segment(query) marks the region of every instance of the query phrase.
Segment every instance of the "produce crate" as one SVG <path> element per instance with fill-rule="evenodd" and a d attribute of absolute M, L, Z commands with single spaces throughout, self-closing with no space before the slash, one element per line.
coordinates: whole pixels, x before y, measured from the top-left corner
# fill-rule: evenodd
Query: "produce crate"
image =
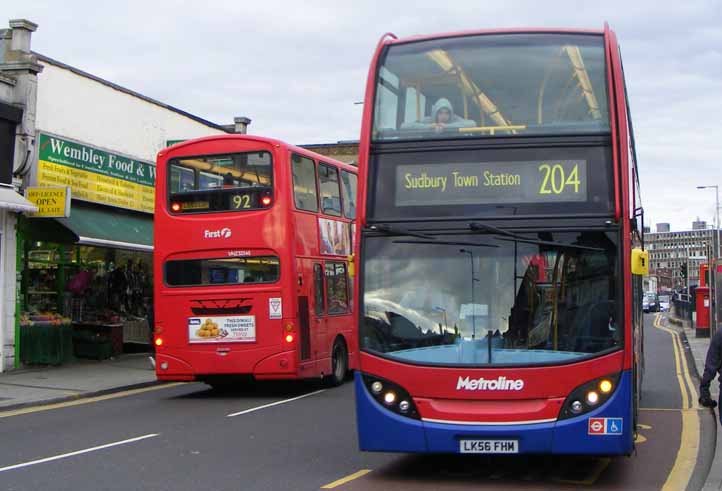
<path fill-rule="evenodd" d="M 68 324 L 59 325 L 48 323 L 37 322 L 33 325 L 20 327 L 20 358 L 22 363 L 30 365 L 34 364 L 57 365 L 73 361 L 73 334 L 72 327 Z"/>
<path fill-rule="evenodd" d="M 113 353 L 113 346 L 109 339 L 102 342 L 89 342 L 76 340 L 74 344 L 75 350 L 75 355 L 79 358 L 86 358 L 98 360 L 104 360 L 110 358 Z"/>

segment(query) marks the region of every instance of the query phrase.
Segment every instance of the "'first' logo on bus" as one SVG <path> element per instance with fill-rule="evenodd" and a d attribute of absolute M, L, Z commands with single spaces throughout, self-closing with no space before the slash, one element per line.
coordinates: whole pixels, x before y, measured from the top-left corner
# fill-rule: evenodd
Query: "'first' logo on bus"
<path fill-rule="evenodd" d="M 231 238 L 232 232 L 230 228 L 225 227 L 218 230 L 204 230 L 204 238 Z"/>

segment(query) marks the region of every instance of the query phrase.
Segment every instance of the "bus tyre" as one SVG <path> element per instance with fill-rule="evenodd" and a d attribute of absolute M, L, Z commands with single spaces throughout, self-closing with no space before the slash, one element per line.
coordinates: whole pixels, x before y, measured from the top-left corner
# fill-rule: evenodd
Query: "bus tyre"
<path fill-rule="evenodd" d="M 337 338 L 334 343 L 332 350 L 331 363 L 332 363 L 331 374 L 325 378 L 324 382 L 327 386 L 334 387 L 341 385 L 344 381 L 348 370 L 348 354 L 346 346 L 343 340 L 339 338 Z"/>

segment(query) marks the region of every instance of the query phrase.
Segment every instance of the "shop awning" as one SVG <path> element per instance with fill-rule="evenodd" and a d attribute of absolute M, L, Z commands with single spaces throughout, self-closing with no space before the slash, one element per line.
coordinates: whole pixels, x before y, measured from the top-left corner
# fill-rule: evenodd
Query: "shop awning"
<path fill-rule="evenodd" d="M 11 187 L 0 186 L 0 209 L 6 209 L 15 212 L 38 212 L 38 207 L 34 204 L 26 199 Z"/>
<path fill-rule="evenodd" d="M 57 220 L 79 236 L 78 244 L 134 250 L 153 251 L 153 219 L 152 215 L 130 212 L 116 208 L 101 208 L 78 203 L 73 201 L 69 218 L 61 218 Z"/>

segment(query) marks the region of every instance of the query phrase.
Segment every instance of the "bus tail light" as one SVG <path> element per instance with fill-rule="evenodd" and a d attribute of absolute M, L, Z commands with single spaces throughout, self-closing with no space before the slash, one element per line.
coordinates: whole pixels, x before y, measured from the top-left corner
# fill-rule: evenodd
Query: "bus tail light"
<path fill-rule="evenodd" d="M 400 415 L 420 420 L 420 416 L 411 396 L 407 391 L 398 385 L 387 380 L 374 376 L 363 374 L 362 377 L 367 390 L 378 403 L 384 407 Z"/>
<path fill-rule="evenodd" d="M 581 415 L 601 406 L 611 397 L 618 383 L 621 374 L 617 373 L 586 382 L 574 389 L 566 399 L 559 416 L 559 419 L 565 419 Z"/>
<path fill-rule="evenodd" d="M 181 204 L 177 202 L 173 202 L 171 205 L 171 210 L 174 212 L 179 212 L 181 209 Z"/>
<path fill-rule="evenodd" d="M 270 196 L 263 196 L 261 199 L 261 204 L 265 207 L 269 207 L 272 201 L 272 200 Z"/>
<path fill-rule="evenodd" d="M 284 339 L 286 343 L 291 344 L 295 339 L 295 335 L 294 331 L 295 327 L 293 323 L 289 321 L 284 323 Z"/>

